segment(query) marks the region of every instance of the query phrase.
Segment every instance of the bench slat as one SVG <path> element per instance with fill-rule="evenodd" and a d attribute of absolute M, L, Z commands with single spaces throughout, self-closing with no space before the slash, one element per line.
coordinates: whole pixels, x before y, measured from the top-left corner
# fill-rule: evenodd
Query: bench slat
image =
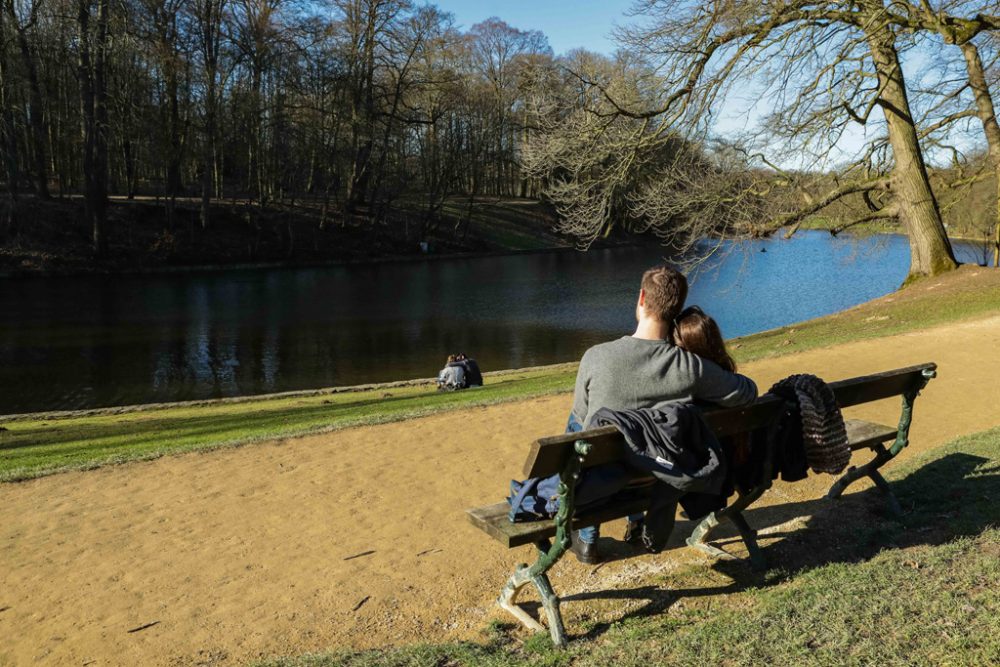
<path fill-rule="evenodd" d="M 553 537 L 556 533 L 555 521 L 548 519 L 541 519 L 537 521 L 512 523 L 508 520 L 509 504 L 506 501 L 466 511 L 472 523 L 508 548 L 531 544 L 543 539 Z M 640 496 L 626 502 L 616 504 L 612 507 L 588 513 L 581 513 L 574 517 L 572 527 L 575 529 L 606 522 L 644 511 L 649 507 L 649 498 Z"/>
<path fill-rule="evenodd" d="M 852 451 L 868 448 L 896 439 L 897 434 L 896 427 L 889 426 L 857 419 L 847 419 L 845 423 L 849 444 Z"/>
<path fill-rule="evenodd" d="M 541 438 L 532 443 L 523 471 L 525 478 L 547 476 L 558 473 L 565 467 L 568 457 L 574 455 L 573 443 L 581 438 L 594 445 L 583 465 L 587 467 L 619 460 L 623 453 L 624 441 L 614 427 L 602 427 L 581 432 Z M 936 369 L 936 364 L 929 363 L 830 383 L 839 405 L 844 408 L 901 394 L 905 391 L 923 383 L 923 371 Z M 705 412 L 704 419 L 719 437 L 752 430 L 767 425 L 783 404 L 780 398 L 767 394 L 747 407 L 711 409 Z"/>

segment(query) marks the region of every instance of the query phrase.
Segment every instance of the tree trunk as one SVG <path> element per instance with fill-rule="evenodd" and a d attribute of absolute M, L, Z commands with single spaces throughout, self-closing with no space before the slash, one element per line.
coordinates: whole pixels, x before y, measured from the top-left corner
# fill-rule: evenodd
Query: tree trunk
<path fill-rule="evenodd" d="M 14 122 L 12 110 L 7 100 L 8 68 L 6 57 L 6 51 L 0 46 L 0 149 L 3 154 L 4 171 L 6 175 L 8 188 L 8 227 L 13 230 L 16 225 L 16 212 L 18 192 L 18 184 L 17 149 L 14 134 Z M 2 8 L 0 8 L 0 45 L 6 41 L 6 25 Z"/>
<path fill-rule="evenodd" d="M 47 163 L 46 138 L 47 134 L 43 114 L 43 103 L 36 62 L 31 50 L 25 28 L 17 27 L 18 43 L 28 80 L 29 88 L 29 113 L 32 136 L 35 189 L 39 197 L 43 199 L 49 199 Z"/>
<path fill-rule="evenodd" d="M 362 87 L 355 96 L 355 110 L 359 107 L 363 115 L 364 136 L 359 143 L 356 151 L 347 204 L 348 210 L 353 211 L 368 200 L 371 177 L 371 161 L 374 148 L 374 139 L 376 127 L 374 90 L 375 50 L 377 7 L 369 7 L 367 11 L 363 53 L 363 76 L 360 83 Z M 356 111 L 354 117 L 359 116 Z"/>
<path fill-rule="evenodd" d="M 106 229 L 107 197 L 107 94 L 105 72 L 108 16 L 108 0 L 98 0 L 98 23 L 92 51 L 92 42 L 90 24 L 90 0 L 78 0 L 79 54 L 78 58 L 83 142 L 84 146 L 83 164 L 85 191 L 85 219 L 91 225 L 93 250 L 97 256 L 105 256 L 107 249 Z"/>
<path fill-rule="evenodd" d="M 108 114 L 107 59 L 111 0 L 98 0 L 98 18 L 94 75 L 94 91 L 96 128 L 95 137 L 95 151 L 94 200 L 95 222 L 102 231 L 100 243 L 95 245 L 101 254 L 106 254 L 107 248 L 106 228 L 107 224 L 108 188 L 109 163 L 108 153 L 110 126 Z"/>
<path fill-rule="evenodd" d="M 201 225 L 204 230 L 208 228 L 210 220 L 210 204 L 213 188 L 213 180 L 215 145 L 215 73 L 212 71 L 207 73 L 209 77 L 206 96 L 205 125 L 205 135 L 203 139 L 201 194 Z"/>
<path fill-rule="evenodd" d="M 181 140 L 178 82 L 176 69 L 178 61 L 172 57 L 167 66 L 166 86 L 168 98 L 168 106 L 167 141 L 168 149 L 166 175 L 166 206 L 168 226 L 173 229 L 175 221 L 176 200 L 182 189 L 181 162 Z M 172 45 L 164 44 L 163 47 L 172 49 Z"/>
<path fill-rule="evenodd" d="M 216 117 L 218 106 L 217 83 L 219 52 L 219 42 L 221 35 L 221 19 L 226 0 L 201 0 L 198 6 L 199 16 L 200 43 L 203 59 L 203 74 L 206 84 L 204 130 L 201 160 L 202 164 L 200 222 L 203 229 L 207 229 L 210 222 L 212 194 L 218 194 L 215 171 L 216 167 Z"/>
<path fill-rule="evenodd" d="M 993 262 L 995 267 L 1000 267 L 1000 125 L 997 120 L 994 106 L 978 49 L 972 42 L 965 42 L 961 47 L 966 63 L 970 86 L 975 96 L 977 115 L 981 122 L 987 141 L 989 159 L 994 172 L 997 190 L 997 199 L 994 219 L 995 237 L 993 243 Z"/>
<path fill-rule="evenodd" d="M 900 218 L 908 234 L 911 254 L 910 270 L 906 282 L 926 276 L 933 276 L 955 269 L 957 264 L 941 218 L 939 207 L 930 184 L 909 105 L 903 75 L 895 45 L 893 32 L 886 26 L 877 26 L 867 35 L 882 92 L 878 100 L 887 121 L 889 138 L 894 157 L 891 190 L 898 205 Z"/>

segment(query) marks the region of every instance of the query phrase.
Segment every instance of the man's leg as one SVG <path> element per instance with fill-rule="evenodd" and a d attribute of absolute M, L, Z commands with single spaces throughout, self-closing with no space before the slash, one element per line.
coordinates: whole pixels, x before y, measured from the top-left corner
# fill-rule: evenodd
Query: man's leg
<path fill-rule="evenodd" d="M 678 501 L 683 493 L 664 483 L 658 482 L 654 491 L 652 503 L 645 516 L 645 525 L 642 529 L 642 543 L 648 551 L 655 553 L 660 551 L 666 546 L 674 527 Z"/>

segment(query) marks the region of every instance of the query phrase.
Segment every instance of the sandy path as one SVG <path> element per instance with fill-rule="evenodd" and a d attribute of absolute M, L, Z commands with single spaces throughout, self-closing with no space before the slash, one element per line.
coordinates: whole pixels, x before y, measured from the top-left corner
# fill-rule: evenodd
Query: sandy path
<path fill-rule="evenodd" d="M 0 488 L 0 665 L 241 664 L 260 656 L 474 636 L 495 613 L 491 603 L 514 563 L 531 557 L 530 547 L 507 553 L 466 523 L 463 509 L 502 498 L 508 478 L 517 476 L 529 440 L 561 430 L 571 399 L 565 395 L 230 450 L 180 456 L 80 473 L 68 473 Z M 1000 316 L 988 319 L 753 363 L 745 369 L 763 387 L 792 372 L 813 372 L 831 380 L 932 360 L 939 363 L 939 376 L 918 400 L 909 456 L 956 436 L 1000 424 Z M 616 583 L 701 558 L 689 549 L 604 565 L 598 574 L 566 558 L 554 570 L 555 589 L 565 593 Z M 819 497 L 831 479 L 825 477 L 777 487 L 769 495 L 774 503 Z M 893 424 L 898 415 L 897 399 L 861 408 L 852 414 Z M 569 624 L 587 614 L 586 602 L 565 604 Z"/>

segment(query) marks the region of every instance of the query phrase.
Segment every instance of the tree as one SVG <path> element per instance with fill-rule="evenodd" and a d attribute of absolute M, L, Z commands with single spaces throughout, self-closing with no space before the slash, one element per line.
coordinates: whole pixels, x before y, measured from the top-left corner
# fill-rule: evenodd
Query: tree
<path fill-rule="evenodd" d="M 39 20 L 39 13 L 43 0 L 27 0 L 26 4 L 13 0 L 2 0 L 4 4 L 3 9 L 7 14 L 7 18 L 15 33 L 30 91 L 28 114 L 32 135 L 32 147 L 35 191 L 41 199 L 49 199 L 46 141 L 47 137 L 47 130 L 44 118 L 44 105 L 38 71 L 37 59 L 31 34 Z"/>
<path fill-rule="evenodd" d="M 538 31 L 523 31 L 513 27 L 495 17 L 491 17 L 483 22 L 473 25 L 470 32 L 471 53 L 474 65 L 487 83 L 491 92 L 493 117 L 491 131 L 492 135 L 491 160 L 494 170 L 494 191 L 498 194 L 504 193 L 505 185 L 515 181 L 509 172 L 516 164 L 511 146 L 517 135 L 516 128 L 512 127 L 514 119 L 513 112 L 518 100 L 516 84 L 518 71 L 531 55 L 551 55 L 551 50 L 544 35 Z"/>
<path fill-rule="evenodd" d="M 17 148 L 16 144 L 13 114 L 8 92 L 10 76 L 7 55 L 7 23 L 4 11 L 0 11 L 0 150 L 2 154 L 5 175 L 7 180 L 8 200 L 8 227 L 14 227 L 16 223 L 16 209 L 18 194 L 18 187 Z"/>
<path fill-rule="evenodd" d="M 78 74 L 84 156 L 83 167 L 85 206 L 85 219 L 91 227 L 93 250 L 99 256 L 106 254 L 108 246 L 106 231 L 108 191 L 108 135 L 109 131 L 107 77 L 108 28 L 110 17 L 110 0 L 96 0 L 96 26 L 91 25 L 93 0 L 77 0 L 78 50 Z"/>
<path fill-rule="evenodd" d="M 227 0 L 197 0 L 189 5 L 195 33 L 196 47 L 201 59 L 201 71 L 204 88 L 203 107 L 203 131 L 201 151 L 201 195 L 200 218 L 202 229 L 207 228 L 210 222 L 211 200 L 215 190 L 213 177 L 216 171 L 217 132 L 216 121 L 218 110 L 218 82 L 223 20 L 223 16 L 227 6 Z"/>
<path fill-rule="evenodd" d="M 959 89 L 950 94 L 956 98 L 966 89 L 971 91 L 975 104 L 971 111 L 963 109 L 936 121 L 931 128 L 925 130 L 926 134 L 944 127 L 961 118 L 973 115 L 980 121 L 987 144 L 987 155 L 996 182 L 997 194 L 994 222 L 994 265 L 1000 268 L 1000 129 L 984 65 L 975 38 L 985 32 L 1000 29 L 1000 17 L 984 14 L 982 10 L 987 9 L 981 2 L 973 3 L 958 1 L 944 2 L 935 7 L 927 0 L 921 0 L 916 3 L 906 3 L 900 6 L 890 6 L 886 12 L 900 28 L 934 33 L 942 38 L 945 43 L 959 47 L 963 57 L 967 76 Z"/>
<path fill-rule="evenodd" d="M 789 0 L 775 3 L 759 1 L 738 3 L 722 0 L 696 4 L 686 0 L 647 0 L 636 5 L 643 18 L 637 26 L 620 32 L 620 41 L 650 68 L 662 89 L 654 106 L 644 108 L 616 98 L 607 81 L 581 78 L 587 86 L 597 89 L 613 111 L 591 110 L 598 117 L 610 115 L 651 122 L 641 141 L 668 141 L 681 131 L 691 140 L 706 132 L 714 109 L 737 82 L 754 81 L 776 103 L 775 111 L 766 118 L 766 144 L 780 143 L 804 153 L 827 153 L 851 123 L 882 129 L 886 134 L 873 141 L 852 166 L 843 170 L 845 181 L 820 196 L 809 196 L 798 210 L 782 213 L 760 226 L 771 229 L 797 222 L 850 195 L 862 195 L 872 208 L 864 217 L 898 217 L 910 239 L 911 257 L 910 278 L 941 273 L 956 266 L 920 147 L 919 136 L 910 107 L 898 48 L 899 32 L 881 1 L 872 0 L 850 3 Z M 787 171 L 758 172 L 769 182 L 741 190 L 747 199 L 754 200 L 763 190 L 788 181 Z M 768 158 L 749 150 L 758 167 L 775 166 Z M 876 109 L 881 110 L 881 123 L 871 116 Z"/>

